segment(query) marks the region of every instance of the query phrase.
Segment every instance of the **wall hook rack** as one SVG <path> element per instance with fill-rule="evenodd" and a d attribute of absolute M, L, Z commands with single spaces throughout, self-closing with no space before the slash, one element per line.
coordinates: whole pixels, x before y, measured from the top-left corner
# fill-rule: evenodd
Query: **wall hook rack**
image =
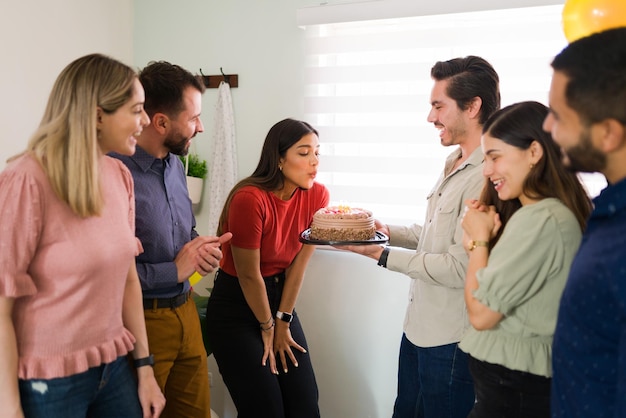
<path fill-rule="evenodd" d="M 202 73 L 202 69 L 200 69 L 200 76 L 198 76 L 201 80 L 206 88 L 218 88 L 221 82 L 224 81 L 229 84 L 231 88 L 238 87 L 238 74 L 225 74 L 221 66 L 220 69 L 220 75 L 205 75 Z"/>

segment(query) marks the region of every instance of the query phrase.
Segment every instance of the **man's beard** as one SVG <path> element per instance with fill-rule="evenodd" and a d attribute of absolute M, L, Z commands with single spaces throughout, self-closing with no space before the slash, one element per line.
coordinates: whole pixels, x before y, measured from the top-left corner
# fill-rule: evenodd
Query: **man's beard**
<path fill-rule="evenodd" d="M 569 170 L 576 172 L 587 172 L 585 173 L 601 172 L 606 166 L 606 156 L 601 152 L 594 148 L 591 140 L 591 136 L 588 129 L 581 134 L 579 143 L 576 146 L 563 150 L 566 157 L 564 163 Z"/>
<path fill-rule="evenodd" d="M 169 136 L 165 139 L 164 144 L 168 149 L 171 153 L 178 155 L 183 156 L 188 155 L 189 148 L 189 144 L 192 138 L 179 137 L 175 131 Z"/>
<path fill-rule="evenodd" d="M 457 110 L 456 119 L 445 125 L 445 129 L 447 130 L 448 137 L 447 139 L 441 138 L 441 145 L 446 147 L 455 145 L 459 145 L 466 136 L 468 131 L 467 126 L 463 120 L 462 111 Z"/>

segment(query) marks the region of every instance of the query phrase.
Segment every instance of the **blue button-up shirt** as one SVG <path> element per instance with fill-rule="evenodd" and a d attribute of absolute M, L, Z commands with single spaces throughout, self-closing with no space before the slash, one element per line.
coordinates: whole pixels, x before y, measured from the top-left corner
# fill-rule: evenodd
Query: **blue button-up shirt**
<path fill-rule="evenodd" d="M 190 289 L 189 280 L 178 284 L 178 274 L 174 259 L 183 246 L 198 235 L 195 229 L 195 219 L 188 193 L 183 166 L 177 155 L 169 154 L 163 159 L 155 158 L 137 145 L 135 154 L 129 157 L 117 154 L 110 155 L 119 159 L 129 168 L 134 180 L 136 207 L 136 234 L 143 246 L 144 252 L 137 257 L 137 268 L 143 291 L 144 298 L 164 298 L 176 296 Z"/>
<path fill-rule="evenodd" d="M 607 187 L 594 201 L 595 208 L 589 220 L 579 251 L 572 264 L 569 277 L 561 299 L 553 346 L 552 416 L 556 418 L 626 417 L 626 222 L 626 179 Z"/>

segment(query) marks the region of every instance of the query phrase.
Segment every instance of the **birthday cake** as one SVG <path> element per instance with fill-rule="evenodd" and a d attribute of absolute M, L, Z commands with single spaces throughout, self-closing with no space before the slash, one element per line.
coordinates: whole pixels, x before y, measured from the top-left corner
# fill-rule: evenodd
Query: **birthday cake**
<path fill-rule="evenodd" d="M 370 240 L 376 236 L 375 223 L 372 212 L 364 209 L 341 206 L 331 206 L 320 209 L 314 214 L 312 223 L 310 229 L 310 238 L 315 240 L 336 241 L 359 241 Z"/>

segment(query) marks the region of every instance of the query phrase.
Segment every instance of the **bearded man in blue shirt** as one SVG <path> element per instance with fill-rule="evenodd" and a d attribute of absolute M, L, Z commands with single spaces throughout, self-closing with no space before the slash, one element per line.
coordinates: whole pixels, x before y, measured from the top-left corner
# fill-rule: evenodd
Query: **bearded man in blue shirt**
<path fill-rule="evenodd" d="M 602 172 L 609 184 L 594 201 L 594 210 L 590 217 L 578 253 L 573 262 L 565 289 L 561 299 L 553 345 L 552 416 L 561 418 L 626 417 L 626 224 L 626 27 L 598 33 L 573 42 L 554 58 L 552 65 L 554 72 L 550 92 L 550 112 L 544 123 L 544 128 L 562 148 L 564 162 L 573 170 L 581 172 Z"/>
<path fill-rule="evenodd" d="M 161 417 L 181 417 L 210 418 L 210 400 L 207 355 L 203 342 L 198 312 L 191 296 L 190 276 L 196 272 L 205 275 L 216 269 L 222 256 L 219 245 L 230 238 L 230 232 L 221 237 L 199 236 L 187 189 L 184 169 L 177 155 L 186 155 L 192 139 L 204 129 L 200 116 L 202 95 L 204 87 L 195 76 L 179 66 L 162 61 L 151 63 L 139 73 L 139 77 L 145 91 L 145 109 L 150 119 L 150 125 L 146 127 L 138 139 L 136 153 L 132 156 L 112 155 L 123 161 L 133 175 L 136 201 L 136 235 L 143 245 L 144 252 L 137 257 L 136 261 L 144 299 L 144 312 L 149 343 L 154 359 L 154 374 L 166 398 L 166 405 Z"/>

